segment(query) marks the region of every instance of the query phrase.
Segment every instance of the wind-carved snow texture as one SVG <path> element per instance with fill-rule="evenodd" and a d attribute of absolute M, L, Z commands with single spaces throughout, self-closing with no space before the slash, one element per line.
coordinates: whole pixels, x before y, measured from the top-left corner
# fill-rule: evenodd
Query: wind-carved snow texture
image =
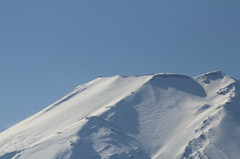
<path fill-rule="evenodd" d="M 0 134 L 0 159 L 95 159 L 237 159 L 240 155 L 239 148 L 240 150 L 240 100 L 239 96 L 240 86 L 240 82 L 226 75 L 219 71 L 214 71 L 193 78 L 183 75 L 165 73 L 131 77 L 124 76 L 104 77 L 100 77 L 88 83 L 79 86 L 70 93 L 59 100 L 33 116 L 23 121 Z"/>
<path fill-rule="evenodd" d="M 131 91 L 130 96 L 119 102 L 113 106 L 106 106 L 109 110 L 98 116 L 87 117 L 88 122 L 78 133 L 78 137 L 85 136 L 90 136 L 82 139 L 81 138 L 75 143 L 72 144 L 73 149 L 72 151 L 73 153 L 70 158 L 72 159 L 85 158 L 107 158 L 111 159 L 112 158 L 116 159 L 131 158 L 146 159 L 150 159 L 150 158 L 141 145 L 134 137 L 139 133 L 138 126 L 139 128 L 138 114 L 135 108 L 133 107 L 140 103 L 141 103 L 141 98 L 133 94 L 135 93 Z M 81 148 L 80 143 L 84 147 L 88 147 L 87 150 Z"/>

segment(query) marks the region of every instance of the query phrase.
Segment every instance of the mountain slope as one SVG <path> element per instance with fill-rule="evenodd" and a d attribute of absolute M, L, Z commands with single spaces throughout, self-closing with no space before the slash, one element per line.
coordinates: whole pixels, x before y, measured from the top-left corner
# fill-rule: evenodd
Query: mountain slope
<path fill-rule="evenodd" d="M 240 112 L 239 104 L 240 102 L 238 93 L 240 88 L 239 82 L 219 71 L 215 71 L 193 78 L 187 76 L 174 74 L 158 74 L 132 77 L 118 76 L 104 78 L 102 77 L 80 86 L 64 97 L 35 115 L 23 121 L 0 134 L 0 159 L 85 159 L 89 158 L 122 159 L 132 158 L 141 159 L 188 159 L 193 158 L 234 159 L 240 156 L 239 147 L 240 149 L 240 120 L 239 116 Z"/>

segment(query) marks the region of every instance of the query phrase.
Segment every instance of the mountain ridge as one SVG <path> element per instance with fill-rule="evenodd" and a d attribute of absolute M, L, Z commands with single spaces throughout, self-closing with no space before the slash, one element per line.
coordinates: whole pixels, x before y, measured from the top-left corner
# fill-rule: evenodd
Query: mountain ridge
<path fill-rule="evenodd" d="M 233 158 L 240 155 L 237 150 L 240 146 L 240 141 L 237 139 L 240 121 L 237 116 L 240 112 L 239 101 L 237 96 L 239 91 L 239 82 L 219 71 L 214 71 L 192 78 L 184 75 L 164 73 L 140 76 L 126 76 L 100 77 L 92 81 L 77 87 L 67 95 L 38 113 L 18 124 L 0 134 L 0 159 L 36 159 L 40 158 L 53 159 L 63 158 L 61 159 L 97 158 L 114 159 L 121 158 L 156 159 L 161 158 L 165 159 L 174 158 L 178 159 L 203 158 Z M 230 127 L 233 131 L 230 136 L 220 132 L 228 132 Z M 229 150 L 229 145 L 233 145 L 236 147 Z M 229 144 L 224 146 L 223 141 Z M 218 134 L 216 138 L 214 134 Z"/>

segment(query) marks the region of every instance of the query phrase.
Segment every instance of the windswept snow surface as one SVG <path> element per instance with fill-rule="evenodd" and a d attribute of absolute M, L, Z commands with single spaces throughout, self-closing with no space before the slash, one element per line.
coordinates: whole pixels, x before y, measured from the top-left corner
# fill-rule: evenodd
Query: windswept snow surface
<path fill-rule="evenodd" d="M 117 159 L 226 159 L 238 159 L 240 155 L 240 100 L 239 95 L 240 87 L 240 83 L 236 80 L 226 75 L 219 71 L 215 71 L 192 78 L 187 76 L 174 74 L 158 74 L 130 77 L 123 76 L 105 77 L 101 77 L 83 85 L 79 86 L 70 93 L 38 113 L 5 131 L 0 134 L 0 159 Z"/>

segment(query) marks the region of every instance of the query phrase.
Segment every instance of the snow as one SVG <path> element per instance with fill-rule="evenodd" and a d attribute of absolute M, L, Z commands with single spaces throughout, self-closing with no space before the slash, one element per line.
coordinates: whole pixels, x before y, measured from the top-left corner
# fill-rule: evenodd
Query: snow
<path fill-rule="evenodd" d="M 240 146 L 240 119 L 239 94 L 240 82 L 224 74 L 220 71 L 214 71 L 193 78 L 183 75 L 164 73 L 130 77 L 124 76 L 104 77 L 100 77 L 88 83 L 79 86 L 66 96 L 34 115 L 5 131 L 0 134 L 0 159 L 85 159 L 89 158 L 104 159 L 126 159 L 130 158 L 143 159 L 203 159 L 207 158 L 216 159 L 224 158 L 231 159 L 236 159 L 240 154 L 239 150 Z"/>

